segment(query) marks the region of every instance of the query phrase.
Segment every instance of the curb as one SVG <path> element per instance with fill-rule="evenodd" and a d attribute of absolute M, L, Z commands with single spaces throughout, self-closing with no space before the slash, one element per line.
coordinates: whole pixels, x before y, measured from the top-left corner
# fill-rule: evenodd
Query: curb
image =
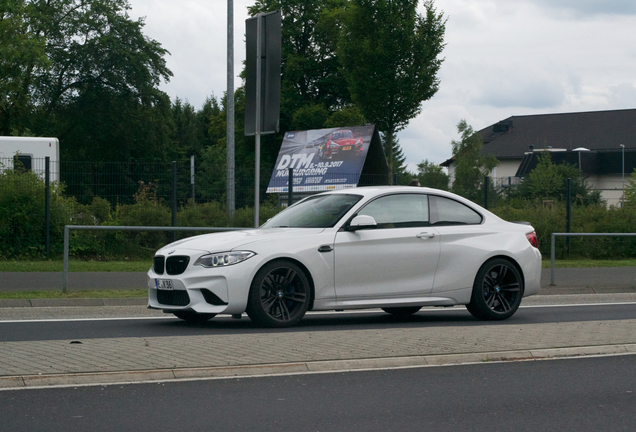
<path fill-rule="evenodd" d="M 459 354 L 340 360 L 240 366 L 176 369 L 108 372 L 104 373 L 79 373 L 40 375 L 6 376 L 0 378 L 0 391 L 5 390 L 36 389 L 75 386 L 106 385 L 214 379 L 271 376 L 294 374 L 328 373 L 420 367 L 428 367 L 512 361 L 531 361 L 596 356 L 603 356 L 636 354 L 636 344 L 623 344 L 564 348 Z"/>

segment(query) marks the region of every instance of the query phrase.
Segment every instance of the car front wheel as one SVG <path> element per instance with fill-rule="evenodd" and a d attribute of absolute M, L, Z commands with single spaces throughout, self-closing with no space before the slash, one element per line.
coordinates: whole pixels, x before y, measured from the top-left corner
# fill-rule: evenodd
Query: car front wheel
<path fill-rule="evenodd" d="M 246 312 L 251 319 L 258 324 L 267 327 L 289 327 L 297 324 L 304 316 L 310 303 L 311 291 L 309 280 L 302 269 L 291 261 L 281 260 L 268 263 L 257 273 L 251 285 Z"/>
<path fill-rule="evenodd" d="M 484 320 L 501 320 L 506 319 L 513 315 L 519 307 L 523 296 L 523 280 L 517 268 L 509 261 L 505 259 L 497 258 L 488 261 L 481 267 L 475 279 L 471 300 L 467 307 L 468 311 L 477 318 Z"/>

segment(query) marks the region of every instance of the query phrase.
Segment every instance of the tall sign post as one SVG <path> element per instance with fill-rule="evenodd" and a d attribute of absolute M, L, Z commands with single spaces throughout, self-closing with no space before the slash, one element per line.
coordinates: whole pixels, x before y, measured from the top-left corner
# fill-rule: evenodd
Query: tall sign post
<path fill-rule="evenodd" d="M 228 217 L 231 221 L 235 210 L 235 119 L 234 96 L 234 71 L 233 64 L 234 60 L 233 43 L 233 0 L 228 0 L 227 35 L 227 84 L 226 103 L 227 112 L 226 143 L 227 147 L 226 152 L 226 164 L 227 174 L 226 172 L 227 208 Z"/>
<path fill-rule="evenodd" d="M 255 186 L 254 223 L 255 227 L 259 227 L 260 185 L 260 135 L 277 133 L 279 129 L 280 97 L 281 52 L 281 16 L 280 11 L 266 12 L 246 20 L 246 97 L 244 134 L 248 136 L 255 135 Z"/>

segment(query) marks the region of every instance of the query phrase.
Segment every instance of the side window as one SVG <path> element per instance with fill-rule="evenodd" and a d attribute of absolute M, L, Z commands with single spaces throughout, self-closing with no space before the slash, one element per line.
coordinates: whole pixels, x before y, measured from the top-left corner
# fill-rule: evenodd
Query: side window
<path fill-rule="evenodd" d="M 373 217 L 376 221 L 379 228 L 394 228 L 415 227 L 428 226 L 428 196 L 421 194 L 401 194 L 381 197 L 373 201 L 358 212 L 359 215 L 368 215 Z"/>
<path fill-rule="evenodd" d="M 482 223 L 482 216 L 474 210 L 463 204 L 448 198 L 430 195 L 429 199 L 430 203 L 430 218 L 431 225 L 455 225 L 478 224 Z"/>

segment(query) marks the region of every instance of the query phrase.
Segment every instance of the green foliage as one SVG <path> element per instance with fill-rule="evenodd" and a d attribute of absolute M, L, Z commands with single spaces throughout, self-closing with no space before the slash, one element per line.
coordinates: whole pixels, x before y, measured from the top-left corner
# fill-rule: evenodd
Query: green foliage
<path fill-rule="evenodd" d="M 343 29 L 338 44 L 338 55 L 353 101 L 359 106 L 364 117 L 386 135 L 385 151 L 389 162 L 389 172 L 393 172 L 393 137 L 421 112 L 421 103 L 429 99 L 437 92 L 439 85 L 437 74 L 443 60 L 439 57 L 444 47 L 445 18 L 437 13 L 431 0 L 424 2 L 425 15 L 417 14 L 418 1 L 352 0 L 346 7 L 342 20 Z"/>
<path fill-rule="evenodd" d="M 483 142 L 481 134 L 475 132 L 471 126 L 463 119 L 457 125 L 458 132 L 461 134 L 461 141 L 452 140 L 452 144 L 454 161 L 454 177 L 451 191 L 457 194 L 476 202 L 482 202 L 483 193 L 481 189 L 484 181 L 484 177 L 489 175 L 493 168 L 499 163 L 495 157 L 491 154 L 485 156 L 480 152 L 483 147 Z"/>
<path fill-rule="evenodd" d="M 530 222 L 537 232 L 541 252 L 545 259 L 550 257 L 550 244 L 552 232 L 566 232 L 566 207 L 564 202 L 558 202 L 550 206 L 544 206 L 540 204 L 523 208 L 515 208 L 508 206 L 498 207 L 492 211 L 504 220 L 513 221 L 525 221 Z M 586 233 L 626 233 L 633 232 L 636 225 L 636 209 L 620 209 L 613 207 L 607 208 L 602 205 L 590 205 L 588 206 L 572 206 L 572 213 L 571 232 Z M 606 237 L 572 237 L 570 241 L 570 256 L 574 258 L 603 259 L 633 258 L 636 254 L 636 238 Z M 557 241 L 557 258 L 567 258 L 566 251 L 566 240 L 559 237 Z"/>
<path fill-rule="evenodd" d="M 417 165 L 418 170 L 417 177 L 419 179 L 421 186 L 434 188 L 444 190 L 448 190 L 449 186 L 449 176 L 444 172 L 442 167 L 435 163 L 425 160 Z"/>
<path fill-rule="evenodd" d="M 630 206 L 628 207 L 636 208 L 636 169 L 635 169 L 631 176 L 624 188 L 625 200 L 625 206 Z"/>
<path fill-rule="evenodd" d="M 518 188 L 514 189 L 509 192 L 509 196 L 513 201 L 517 198 L 522 198 L 522 202 L 538 200 L 564 200 L 567 193 L 567 178 L 571 179 L 570 183 L 571 191 L 571 203 L 582 205 L 597 204 L 601 203 L 600 192 L 591 190 L 581 175 L 580 171 L 574 165 L 566 164 L 561 164 L 557 165 L 552 162 L 550 153 L 546 151 L 539 156 L 539 161 L 537 165 L 524 179 Z"/>
<path fill-rule="evenodd" d="M 40 136 L 57 136 L 62 143 L 61 156 L 67 160 L 165 160 L 172 150 L 170 135 L 173 127 L 170 115 L 170 102 L 167 96 L 157 88 L 161 80 L 167 80 L 172 74 L 166 66 L 164 56 L 169 53 L 157 42 L 142 34 L 143 20 L 132 21 L 126 12 L 131 8 L 127 0 L 5 0 L 9 7 L 3 12 L 0 27 L 0 69 L 1 103 L 0 112 L 0 134 L 5 135 L 15 132 L 20 135 L 27 129 Z"/>

